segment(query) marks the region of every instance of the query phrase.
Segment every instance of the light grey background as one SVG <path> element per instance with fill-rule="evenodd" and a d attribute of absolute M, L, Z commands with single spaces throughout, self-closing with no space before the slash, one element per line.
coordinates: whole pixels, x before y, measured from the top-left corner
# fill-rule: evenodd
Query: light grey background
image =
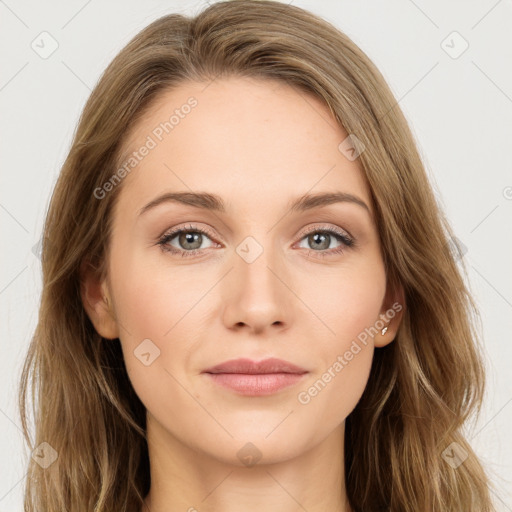
<path fill-rule="evenodd" d="M 488 392 L 479 422 L 467 428 L 471 444 L 484 463 L 499 491 L 495 495 L 497 510 L 512 511 L 512 444 L 509 431 L 512 424 L 512 228 L 512 157 L 510 152 L 512 131 L 512 4 L 510 0 L 454 1 L 399 0 L 331 1 L 293 0 L 293 4 L 325 17 L 352 38 L 372 59 L 388 81 L 411 126 L 436 193 L 458 237 L 467 250 L 464 259 L 469 269 L 470 285 L 481 312 L 488 372 Z M 27 453 L 22 442 L 17 405 L 18 377 L 37 318 L 41 283 L 40 262 L 32 250 L 39 240 L 51 191 L 67 152 L 82 107 L 102 71 L 122 47 L 141 29 L 161 15 L 173 12 L 196 14 L 206 1 L 142 1 L 54 0 L 50 2 L 0 0 L 0 108 L 1 152 L 0 221 L 2 236 L 0 276 L 1 334 L 0 383 L 2 391 L 0 406 L 0 512 L 22 510 L 22 495 Z M 42 52 L 51 49 L 52 37 L 59 48 L 44 59 L 31 46 Z M 460 55 L 466 40 L 469 47 Z M 39 35 L 45 30 L 52 36 Z"/>

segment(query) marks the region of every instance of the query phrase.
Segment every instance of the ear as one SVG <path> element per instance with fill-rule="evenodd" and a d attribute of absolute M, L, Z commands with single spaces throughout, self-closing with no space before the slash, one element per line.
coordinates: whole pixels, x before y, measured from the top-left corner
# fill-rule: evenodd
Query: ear
<path fill-rule="evenodd" d="M 112 301 L 106 280 L 101 278 L 99 271 L 88 261 L 83 261 L 80 270 L 80 291 L 83 305 L 98 334 L 107 339 L 115 339 L 119 337 L 119 329 L 114 314 Z"/>
<path fill-rule="evenodd" d="M 394 340 L 400 324 L 406 307 L 405 300 L 405 293 L 401 284 L 392 285 L 388 282 L 385 296 L 380 314 L 380 318 L 384 324 L 383 330 L 386 326 L 387 328 L 385 334 L 382 334 L 380 329 L 374 338 L 374 347 L 382 347 L 387 345 Z"/>

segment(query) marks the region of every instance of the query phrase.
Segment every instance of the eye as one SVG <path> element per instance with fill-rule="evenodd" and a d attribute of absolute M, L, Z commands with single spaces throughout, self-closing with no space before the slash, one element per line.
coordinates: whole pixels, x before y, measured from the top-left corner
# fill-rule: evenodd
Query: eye
<path fill-rule="evenodd" d="M 205 247 L 201 247 L 205 240 L 210 240 L 214 237 L 207 230 L 199 228 L 190 224 L 188 227 L 175 229 L 170 232 L 163 235 L 157 243 L 161 246 L 162 250 L 174 254 L 179 254 L 183 257 L 187 257 L 197 255 L 203 251 Z M 355 240 L 349 236 L 344 231 L 334 228 L 320 228 L 316 227 L 303 234 L 300 242 L 304 241 L 314 249 L 309 249 L 308 255 L 314 254 L 323 257 L 331 256 L 339 254 L 343 252 L 347 249 L 355 246 Z M 340 245 L 337 247 L 327 250 L 333 241 L 337 241 Z M 206 247 L 209 248 L 219 245 L 213 243 Z"/>
<path fill-rule="evenodd" d="M 307 254 L 317 253 L 319 257 L 323 257 L 340 254 L 347 249 L 355 246 L 355 240 L 342 231 L 335 228 L 313 228 L 306 232 L 301 240 L 305 240 L 306 244 L 314 248 Z M 338 241 L 339 246 L 327 251 L 323 249 L 329 249 L 329 247 L 333 241 Z"/>
<path fill-rule="evenodd" d="M 158 242 L 158 243 L 164 251 L 176 254 L 180 254 L 184 257 L 192 256 L 200 252 L 203 249 L 200 249 L 205 239 L 209 239 L 210 235 L 206 230 L 198 228 L 190 224 L 189 227 L 177 229 L 163 235 Z M 179 247 L 177 247 L 169 244 L 174 238 Z"/>

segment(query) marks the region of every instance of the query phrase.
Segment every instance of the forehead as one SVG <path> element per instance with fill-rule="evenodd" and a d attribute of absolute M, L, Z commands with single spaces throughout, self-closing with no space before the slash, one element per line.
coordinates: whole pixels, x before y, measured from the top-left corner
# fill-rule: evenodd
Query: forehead
<path fill-rule="evenodd" d="M 215 80 L 209 83 L 186 82 L 173 89 L 162 92 L 151 106 L 131 129 L 122 147 L 120 165 L 126 163 L 133 152 L 137 153 L 137 161 L 123 181 L 120 203 L 126 207 L 140 207 L 158 194 L 169 191 L 208 191 L 226 198 L 227 204 L 239 208 L 259 207 L 261 212 L 262 201 L 285 203 L 292 197 L 319 191 L 341 191 L 358 195 L 372 208 L 368 185 L 359 160 L 350 161 L 340 150 L 339 145 L 349 135 L 336 121 L 325 104 L 320 99 L 275 80 L 234 77 Z"/>

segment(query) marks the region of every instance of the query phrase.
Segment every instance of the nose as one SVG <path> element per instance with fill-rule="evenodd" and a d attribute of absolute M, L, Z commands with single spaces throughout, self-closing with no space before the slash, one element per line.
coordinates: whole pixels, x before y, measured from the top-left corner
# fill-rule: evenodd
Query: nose
<path fill-rule="evenodd" d="M 245 330 L 249 333 L 258 334 L 268 331 L 283 330 L 289 327 L 292 321 L 293 307 L 295 298 L 287 278 L 286 266 L 282 264 L 277 257 L 271 257 L 270 250 L 262 250 L 254 260 L 255 252 L 258 248 L 253 244 L 243 245 L 233 256 L 233 267 L 223 284 L 223 320 L 226 327 L 233 330 Z M 249 257 L 245 256 L 249 253 L 242 251 L 247 248 L 254 253 Z"/>

